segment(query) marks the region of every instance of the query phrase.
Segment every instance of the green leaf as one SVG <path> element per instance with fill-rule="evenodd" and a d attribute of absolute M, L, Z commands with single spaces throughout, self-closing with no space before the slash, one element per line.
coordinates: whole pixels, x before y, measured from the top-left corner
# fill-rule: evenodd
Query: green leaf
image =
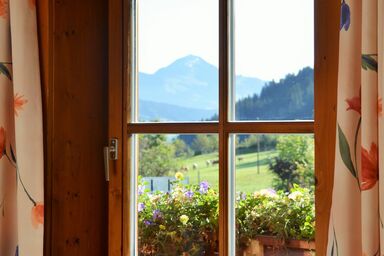
<path fill-rule="evenodd" d="M 347 140 L 345 136 L 345 135 L 340 127 L 340 125 L 338 125 L 338 132 L 339 142 L 339 146 L 341 157 L 344 163 L 351 173 L 356 179 L 357 175 L 357 174 L 352 162 L 350 151 L 350 148 Z"/>
<path fill-rule="evenodd" d="M 9 70 L 6 66 L 5 64 L 0 62 L 0 73 L 4 74 L 8 79 L 12 81 L 12 79 L 11 74 Z"/>
<path fill-rule="evenodd" d="M 376 60 L 370 55 L 364 54 L 362 54 L 362 67 L 364 70 L 368 70 L 369 69 L 377 72 L 378 68 L 378 64 Z"/>

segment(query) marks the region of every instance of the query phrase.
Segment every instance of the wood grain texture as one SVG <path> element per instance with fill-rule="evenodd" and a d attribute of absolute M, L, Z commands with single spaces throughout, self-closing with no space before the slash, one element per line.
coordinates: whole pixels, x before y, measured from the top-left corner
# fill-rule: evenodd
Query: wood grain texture
<path fill-rule="evenodd" d="M 228 100 L 229 68 L 229 43 L 228 36 L 229 28 L 228 11 L 229 13 L 228 5 L 228 1 L 224 0 L 220 0 L 219 3 L 219 218 L 218 222 L 219 226 L 219 255 L 226 256 L 230 255 L 228 242 L 229 240 L 229 209 L 230 205 L 229 198 L 229 179 L 228 156 L 228 134 L 225 130 L 225 126 L 228 122 L 228 116 L 229 104 Z"/>
<path fill-rule="evenodd" d="M 48 160 L 51 164 L 46 171 L 52 175 L 52 192 L 51 199 L 52 209 L 50 237 L 44 242 L 50 243 L 50 250 L 46 255 L 60 256 L 107 255 L 107 188 L 104 176 L 103 153 L 103 147 L 107 141 L 108 123 L 107 101 L 108 41 L 108 0 L 84 0 L 80 1 L 62 0 L 51 1 L 50 13 L 51 11 L 52 41 L 51 51 L 52 65 L 48 65 L 52 72 L 52 81 L 48 85 L 51 115 L 50 138 L 52 142 L 51 155 Z"/>
<path fill-rule="evenodd" d="M 110 0 L 108 8 L 109 12 L 108 19 L 108 25 L 109 29 L 108 38 L 108 106 L 108 138 L 118 138 L 119 142 L 118 161 L 109 161 L 110 167 L 110 180 L 108 186 L 108 256 L 122 256 L 123 216 L 123 176 L 122 172 L 123 168 L 122 164 L 125 159 L 125 151 L 121 145 L 126 145 L 125 138 L 127 137 L 122 135 L 124 126 L 123 119 L 123 73 L 124 75 L 123 62 L 124 58 L 123 51 L 123 0 Z"/>
<path fill-rule="evenodd" d="M 315 174 L 317 182 L 316 189 L 316 255 L 326 255 L 330 209 L 332 201 L 333 175 L 335 152 L 336 130 L 336 113 L 337 91 L 338 55 L 339 22 L 340 4 L 332 0 L 316 0 L 315 3 L 315 157 Z"/>
<path fill-rule="evenodd" d="M 44 175 L 44 207 L 45 211 L 44 232 L 44 255 L 50 255 L 51 247 L 50 236 L 51 238 L 52 216 L 52 176 L 52 146 L 53 138 L 52 140 L 53 124 L 52 119 L 53 109 L 53 101 L 52 97 L 49 97 L 50 87 L 52 83 L 52 73 L 53 69 L 51 67 L 53 58 L 52 51 L 52 28 L 51 23 L 52 19 L 51 12 L 51 0 L 36 0 L 37 12 L 37 18 L 38 32 L 39 48 L 40 68 L 42 87 L 43 111 L 44 146 Z"/>

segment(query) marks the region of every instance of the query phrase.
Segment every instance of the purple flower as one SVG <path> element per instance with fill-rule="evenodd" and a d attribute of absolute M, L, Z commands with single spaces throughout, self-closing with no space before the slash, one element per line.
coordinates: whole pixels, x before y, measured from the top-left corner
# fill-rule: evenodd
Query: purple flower
<path fill-rule="evenodd" d="M 140 212 L 144 210 L 145 208 L 145 207 L 144 203 L 139 203 L 138 206 L 138 212 Z"/>
<path fill-rule="evenodd" d="M 188 198 L 192 198 L 194 194 L 194 192 L 190 190 L 186 192 L 185 191 L 185 196 Z"/>
<path fill-rule="evenodd" d="M 147 220 L 146 221 L 145 219 L 144 224 L 147 226 L 151 225 L 151 222 Z"/>
<path fill-rule="evenodd" d="M 346 32 L 349 28 L 350 24 L 350 8 L 348 4 L 344 2 L 346 1 L 344 0 L 343 0 L 341 6 L 340 26 L 340 31 L 341 29 L 342 31 L 343 27 Z"/>
<path fill-rule="evenodd" d="M 240 196 L 241 200 L 245 200 L 246 198 L 246 193 L 241 193 Z"/>
<path fill-rule="evenodd" d="M 138 185 L 138 195 L 142 195 L 143 194 L 145 190 L 145 186 L 141 185 Z"/>
<path fill-rule="evenodd" d="M 209 183 L 206 181 L 204 181 L 200 183 L 200 187 L 199 192 L 203 194 L 207 193 L 207 192 L 209 188 Z"/>
<path fill-rule="evenodd" d="M 153 213 L 153 220 L 161 219 L 162 216 L 160 211 L 158 210 L 154 210 Z"/>

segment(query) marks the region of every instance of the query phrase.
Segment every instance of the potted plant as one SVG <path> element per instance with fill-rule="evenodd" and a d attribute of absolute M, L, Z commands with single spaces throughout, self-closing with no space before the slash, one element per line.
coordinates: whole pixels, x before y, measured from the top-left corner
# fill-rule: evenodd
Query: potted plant
<path fill-rule="evenodd" d="M 216 190 L 212 189 L 207 182 L 202 182 L 198 185 L 185 185 L 180 181 L 184 178 L 181 173 L 176 173 L 176 181 L 172 181 L 172 192 L 160 192 L 150 193 L 147 191 L 140 191 L 139 185 L 139 202 L 138 206 L 139 218 L 138 229 L 139 243 L 139 255 L 170 255 L 170 251 L 174 255 L 192 256 L 193 255 L 213 255 L 217 248 L 218 206 L 218 195 Z"/>
<path fill-rule="evenodd" d="M 264 255 L 310 255 L 315 249 L 314 237 L 315 233 L 314 198 L 313 193 L 310 189 L 301 188 L 296 185 L 289 193 L 277 192 L 271 189 L 262 190 L 251 195 L 241 195 L 238 200 L 237 207 L 237 240 L 240 250 L 237 254 L 246 256 L 251 255 L 263 256 Z"/>
<path fill-rule="evenodd" d="M 188 185 L 182 184 L 183 175 L 177 172 L 176 179 L 172 184 L 172 192 L 158 192 L 152 193 L 145 191 L 143 186 L 139 184 L 138 225 L 139 255 L 181 255 L 185 256 L 202 255 L 218 255 L 218 206 L 219 200 L 217 191 L 206 182 L 202 182 L 197 185 Z M 236 204 L 236 231 L 238 255 L 244 256 L 283 255 L 310 255 L 314 250 L 314 199 L 312 190 L 295 185 L 289 194 L 282 191 L 276 192 L 271 189 L 262 190 L 251 194 L 239 193 Z"/>

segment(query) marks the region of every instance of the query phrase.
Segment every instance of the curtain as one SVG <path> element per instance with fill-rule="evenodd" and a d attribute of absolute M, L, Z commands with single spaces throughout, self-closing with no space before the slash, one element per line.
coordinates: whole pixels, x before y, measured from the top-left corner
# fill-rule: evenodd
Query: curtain
<path fill-rule="evenodd" d="M 26 255 L 31 256 L 43 256 L 43 221 L 44 217 L 43 190 L 43 143 L 41 91 L 39 67 L 37 33 L 35 0 L 0 0 L 0 256 Z"/>
<path fill-rule="evenodd" d="M 341 4 L 338 87 L 336 157 L 335 162 L 333 195 L 328 238 L 328 255 L 362 255 L 366 256 L 379 255 L 384 255 L 384 229 L 382 217 L 384 208 L 384 184 L 379 179 L 379 170 L 383 170 L 384 158 L 383 153 L 379 154 L 384 149 L 382 101 L 384 72 L 382 63 L 384 55 L 383 34 L 383 0 L 343 0 Z"/>

